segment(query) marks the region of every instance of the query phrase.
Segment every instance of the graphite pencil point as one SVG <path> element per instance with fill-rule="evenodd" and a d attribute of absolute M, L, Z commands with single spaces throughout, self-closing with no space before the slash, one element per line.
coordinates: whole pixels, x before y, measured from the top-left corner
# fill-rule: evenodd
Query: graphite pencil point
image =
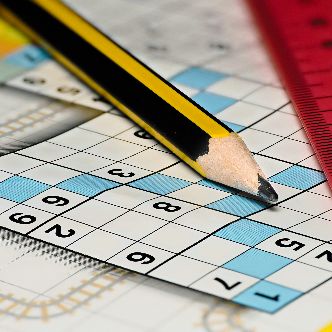
<path fill-rule="evenodd" d="M 262 198 L 264 200 L 269 202 L 274 203 L 278 201 L 278 196 L 277 194 L 270 183 L 265 179 L 258 174 L 258 181 L 260 184 L 258 188 L 258 196 Z"/>

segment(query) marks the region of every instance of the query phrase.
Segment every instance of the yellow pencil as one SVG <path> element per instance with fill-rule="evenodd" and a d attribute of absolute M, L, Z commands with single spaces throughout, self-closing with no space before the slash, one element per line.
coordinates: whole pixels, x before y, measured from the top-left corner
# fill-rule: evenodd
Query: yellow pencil
<path fill-rule="evenodd" d="M 241 138 L 229 128 L 198 105 L 112 40 L 59 0 L 0 0 L 0 13 L 11 22 L 47 49 L 54 57 L 83 81 L 123 112 L 204 177 L 255 195 L 269 202 L 276 202 L 278 196 L 257 164 Z"/>

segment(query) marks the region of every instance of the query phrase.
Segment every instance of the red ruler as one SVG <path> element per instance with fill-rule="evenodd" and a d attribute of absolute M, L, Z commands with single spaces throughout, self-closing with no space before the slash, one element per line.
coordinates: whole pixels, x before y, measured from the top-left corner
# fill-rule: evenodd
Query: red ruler
<path fill-rule="evenodd" d="M 332 0 L 247 0 L 250 6 L 266 41 L 283 82 L 296 109 L 319 161 L 332 189 Z"/>

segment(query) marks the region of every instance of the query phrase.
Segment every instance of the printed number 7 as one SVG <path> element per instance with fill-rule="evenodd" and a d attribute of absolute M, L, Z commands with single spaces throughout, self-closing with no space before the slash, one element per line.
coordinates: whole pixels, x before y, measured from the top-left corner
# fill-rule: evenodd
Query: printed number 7
<path fill-rule="evenodd" d="M 221 284 L 222 284 L 225 289 L 227 290 L 231 290 L 241 284 L 241 282 L 237 282 L 232 285 L 227 284 L 223 279 L 217 277 L 213 279 L 215 280 Z"/>

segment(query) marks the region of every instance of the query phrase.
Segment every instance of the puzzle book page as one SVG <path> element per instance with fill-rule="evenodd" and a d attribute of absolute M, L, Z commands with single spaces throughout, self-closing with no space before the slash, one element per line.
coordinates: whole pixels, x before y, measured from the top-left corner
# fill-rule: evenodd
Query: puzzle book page
<path fill-rule="evenodd" d="M 60 331 L 89 332 L 93 329 L 100 331 L 146 332 L 151 331 L 164 332 L 184 331 L 189 332 L 222 332 L 226 331 L 239 332 L 311 332 L 315 331 L 328 332 L 331 327 L 331 312 L 328 300 L 316 290 L 273 315 L 248 308 L 182 287 L 170 284 L 121 269 L 64 249 L 19 235 L 11 231 L 0 229 L 0 246 L 1 250 L 0 275 L 1 280 L 0 327 L 1 331 L 20 332 L 32 331 L 37 332 L 56 332 Z M 303 311 L 311 313 L 307 319 L 303 319 Z M 18 271 L 24 271 L 24 279 Z"/>
<path fill-rule="evenodd" d="M 224 298 L 269 313 L 274 313 L 327 284 L 332 275 L 331 214 L 331 194 L 299 121 L 274 73 L 241 1 L 225 7 L 225 1 L 212 1 L 208 4 L 166 1 L 161 2 L 101 1 L 91 9 L 88 1 L 69 1 L 106 33 L 114 33 L 115 38 L 197 102 L 240 134 L 246 142 L 279 194 L 279 204 L 272 206 L 247 198 L 229 189 L 201 178 L 131 122 L 122 116 L 62 70 L 40 49 L 30 45 L 19 47 L 9 54 L 12 44 L 8 46 L 1 64 L 3 79 L 9 87 L 1 88 L 0 108 L 2 117 L 0 131 L 1 156 L 0 161 L 1 178 L 0 187 L 1 206 L 0 225 L 4 228 L 150 276 Z M 66 100 L 66 104 L 16 91 L 14 87 Z M 137 24 L 136 32 L 128 31 L 128 22 Z M 129 16 L 120 18 L 116 8 Z M 181 38 L 174 40 L 174 33 L 181 31 Z M 88 107 L 79 107 L 72 104 L 79 103 Z"/>

